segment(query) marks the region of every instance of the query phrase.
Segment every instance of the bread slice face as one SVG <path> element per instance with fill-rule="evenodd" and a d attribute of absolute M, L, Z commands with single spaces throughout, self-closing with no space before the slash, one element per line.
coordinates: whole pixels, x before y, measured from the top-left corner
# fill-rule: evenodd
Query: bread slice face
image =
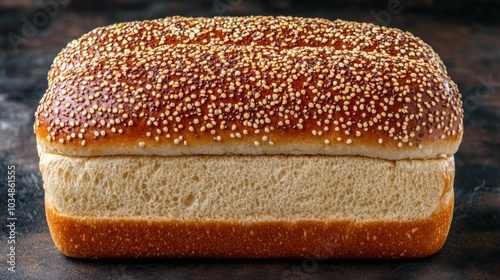
<path fill-rule="evenodd" d="M 453 158 L 428 160 L 401 160 L 395 161 L 348 156 L 241 156 L 237 155 L 219 156 L 164 157 L 138 156 L 77 157 L 43 153 L 40 162 L 44 183 L 48 223 L 57 246 L 65 254 L 75 257 L 300 257 L 379 258 L 420 257 L 432 254 L 441 248 L 446 238 L 452 217 L 454 162 Z"/>

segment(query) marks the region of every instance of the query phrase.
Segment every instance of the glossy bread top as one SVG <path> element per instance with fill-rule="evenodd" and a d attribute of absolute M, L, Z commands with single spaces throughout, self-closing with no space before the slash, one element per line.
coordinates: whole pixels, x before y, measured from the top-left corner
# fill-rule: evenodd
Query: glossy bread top
<path fill-rule="evenodd" d="M 431 48 L 410 34 L 397 30 L 349 22 L 283 17 L 264 17 L 193 19 L 175 17 L 162 20 L 119 24 L 98 29 L 69 44 L 56 59 L 49 75 L 49 87 L 36 113 L 35 130 L 40 151 L 87 156 L 126 154 L 158 155 L 213 154 L 306 154 L 353 155 L 390 159 L 448 157 L 457 151 L 463 133 L 461 99 L 457 87 L 448 76 L 441 61 Z"/>

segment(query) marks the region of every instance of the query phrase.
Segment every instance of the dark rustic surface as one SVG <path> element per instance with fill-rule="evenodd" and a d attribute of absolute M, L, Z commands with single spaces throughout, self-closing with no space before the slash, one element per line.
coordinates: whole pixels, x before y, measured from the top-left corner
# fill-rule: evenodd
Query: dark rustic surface
<path fill-rule="evenodd" d="M 282 0 L 253 2 L 249 0 L 171 1 L 167 2 L 126 0 L 118 1 L 92 1 L 46 0 L 44 6 L 35 1 L 0 1 L 0 217 L 2 225 L 7 224 L 7 178 L 8 166 L 14 165 L 16 173 L 16 273 L 9 272 L 7 262 L 9 229 L 3 225 L 0 238 L 0 279 L 212 279 L 216 278 L 273 279 L 400 279 L 498 279 L 500 274 L 500 19 L 499 1 L 424 1 L 402 2 L 402 11 L 390 13 L 387 5 L 392 1 L 377 1 L 376 5 L 355 7 L 321 1 L 317 4 L 312 1 L 292 1 Z M 428 258 L 413 260 L 319 260 L 311 259 L 281 260 L 197 259 L 137 260 L 76 260 L 62 256 L 54 246 L 47 228 L 43 206 L 43 191 L 32 127 L 34 111 L 47 86 L 46 75 L 54 56 L 71 40 L 96 27 L 122 21 L 158 18 L 171 15 L 201 16 L 279 14 L 375 22 L 410 31 L 431 45 L 441 56 L 451 76 L 458 85 L 463 95 L 465 114 L 465 137 L 456 158 L 455 203 L 454 218 L 448 239 L 442 250 Z"/>

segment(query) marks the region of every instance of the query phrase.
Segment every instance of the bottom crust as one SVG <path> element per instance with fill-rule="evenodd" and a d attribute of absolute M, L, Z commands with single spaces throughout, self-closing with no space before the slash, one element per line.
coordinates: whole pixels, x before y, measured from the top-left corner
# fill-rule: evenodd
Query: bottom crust
<path fill-rule="evenodd" d="M 55 244 L 62 253 L 68 256 L 78 258 L 142 258 L 205 257 L 228 258 L 303 258 L 307 257 L 326 258 L 414 258 L 432 255 L 442 247 L 448 234 L 453 212 L 453 197 L 436 212 L 426 219 L 406 221 L 366 221 L 360 222 L 336 220 L 328 221 L 303 220 L 291 221 L 275 221 L 243 222 L 209 221 L 155 220 L 96 218 L 67 216 L 60 214 L 53 206 L 46 202 L 46 211 L 48 223 Z"/>

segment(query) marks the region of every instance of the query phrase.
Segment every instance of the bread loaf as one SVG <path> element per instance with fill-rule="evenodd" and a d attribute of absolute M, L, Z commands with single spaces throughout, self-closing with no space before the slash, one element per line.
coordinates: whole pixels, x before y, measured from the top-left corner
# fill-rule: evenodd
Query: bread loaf
<path fill-rule="evenodd" d="M 463 130 L 460 94 L 438 56 L 430 47 L 409 33 L 369 24 L 288 17 L 240 17 L 190 18 L 175 17 L 158 20 L 117 24 L 97 29 L 72 42 L 57 56 L 49 73 L 49 85 L 35 116 L 35 130 L 43 179 L 48 223 L 55 243 L 64 254 L 75 257 L 292 257 L 384 258 L 427 256 L 439 250 L 446 238 L 452 217 L 454 164 L 453 157 L 461 141 Z"/>

